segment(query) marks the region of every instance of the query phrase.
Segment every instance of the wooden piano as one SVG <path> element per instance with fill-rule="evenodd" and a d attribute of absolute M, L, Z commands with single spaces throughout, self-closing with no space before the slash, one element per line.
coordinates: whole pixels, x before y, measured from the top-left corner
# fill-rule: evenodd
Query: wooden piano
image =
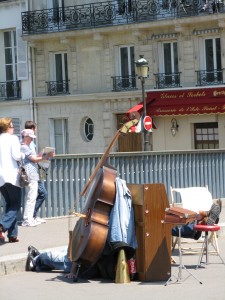
<path fill-rule="evenodd" d="M 164 184 L 126 184 L 131 191 L 134 209 L 137 243 L 138 241 L 138 247 L 136 251 L 136 260 L 138 280 L 143 281 L 167 281 L 171 275 L 171 230 L 172 226 L 161 222 L 163 220 L 165 213 L 165 209 L 169 207 L 169 204 Z"/>

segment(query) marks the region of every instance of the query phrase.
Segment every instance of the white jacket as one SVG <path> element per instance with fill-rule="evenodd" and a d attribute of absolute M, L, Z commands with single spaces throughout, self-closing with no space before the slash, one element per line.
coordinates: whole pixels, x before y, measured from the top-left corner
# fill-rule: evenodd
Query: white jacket
<path fill-rule="evenodd" d="M 17 161 L 21 161 L 20 143 L 18 138 L 16 135 L 12 135 L 8 133 L 3 133 L 1 134 L 0 135 L 0 186 L 2 186 L 6 183 L 10 183 L 13 185 L 19 186 L 18 177 L 18 165 Z"/>

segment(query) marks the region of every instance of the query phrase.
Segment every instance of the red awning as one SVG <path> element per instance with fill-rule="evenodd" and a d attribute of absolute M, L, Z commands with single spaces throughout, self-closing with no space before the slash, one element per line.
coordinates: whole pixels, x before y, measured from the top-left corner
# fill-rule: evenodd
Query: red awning
<path fill-rule="evenodd" d="M 178 115 L 217 114 L 221 114 L 225 113 L 225 87 L 223 88 L 194 89 L 185 90 L 179 89 L 181 90 L 157 91 L 151 91 L 147 92 L 146 105 L 147 115 L 152 116 L 163 116 Z M 136 111 L 141 114 L 143 110 L 143 106 L 142 102 L 131 108 L 127 113 L 129 114 Z"/>

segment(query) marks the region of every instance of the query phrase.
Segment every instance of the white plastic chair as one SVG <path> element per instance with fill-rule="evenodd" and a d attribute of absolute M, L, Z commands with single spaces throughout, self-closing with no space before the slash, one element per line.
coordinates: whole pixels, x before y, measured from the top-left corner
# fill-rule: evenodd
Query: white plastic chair
<path fill-rule="evenodd" d="M 198 213 L 200 210 L 205 211 L 209 211 L 213 202 L 212 196 L 208 189 L 208 187 L 198 187 L 178 188 L 172 188 L 171 186 L 171 196 L 172 206 L 177 206 L 175 205 L 180 204 L 183 208 L 188 209 L 194 211 Z M 175 203 L 174 200 L 174 192 L 180 193 L 181 203 Z"/>
<path fill-rule="evenodd" d="M 200 210 L 203 211 L 209 211 L 214 201 L 213 200 L 211 193 L 209 191 L 207 186 L 205 187 L 198 187 L 176 188 L 170 187 L 171 193 L 171 205 L 174 206 L 180 206 L 186 209 L 188 209 L 194 211 L 198 213 Z M 217 237 L 215 232 L 212 232 L 210 237 L 209 240 L 210 243 L 214 244 L 214 248 L 216 248 L 216 251 L 219 252 L 218 246 Z M 182 247 L 182 251 L 188 253 L 199 253 L 200 248 L 198 247 L 190 247 L 186 248 Z M 174 199 L 174 193 L 179 193 L 181 202 L 175 202 Z M 177 243 L 177 237 L 172 243 L 172 251 L 173 251 Z M 199 244 L 199 241 L 197 241 L 193 240 L 194 243 L 198 242 Z"/>

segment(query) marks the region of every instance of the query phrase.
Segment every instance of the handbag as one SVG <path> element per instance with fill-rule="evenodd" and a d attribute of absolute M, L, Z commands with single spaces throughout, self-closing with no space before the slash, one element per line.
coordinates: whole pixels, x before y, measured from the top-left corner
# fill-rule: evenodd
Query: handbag
<path fill-rule="evenodd" d="M 25 187 L 29 185 L 29 180 L 28 175 L 24 167 L 23 162 L 24 161 L 20 161 L 19 166 L 19 181 L 20 187 Z"/>

